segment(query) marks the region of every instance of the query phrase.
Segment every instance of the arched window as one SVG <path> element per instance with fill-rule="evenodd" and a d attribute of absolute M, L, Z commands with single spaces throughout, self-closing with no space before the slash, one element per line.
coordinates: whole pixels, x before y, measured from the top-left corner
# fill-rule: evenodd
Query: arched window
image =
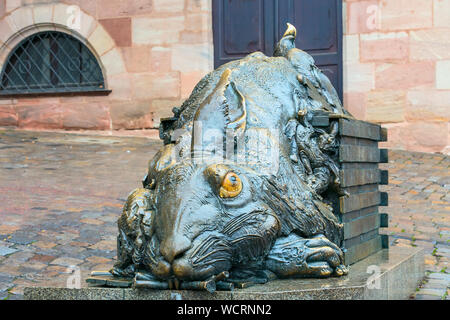
<path fill-rule="evenodd" d="M 93 91 L 105 91 L 104 79 L 100 66 L 91 51 L 81 42 L 72 36 L 62 32 L 46 31 L 34 34 L 23 40 L 12 50 L 4 64 L 0 79 L 0 95 L 23 94 L 54 93 Z"/>

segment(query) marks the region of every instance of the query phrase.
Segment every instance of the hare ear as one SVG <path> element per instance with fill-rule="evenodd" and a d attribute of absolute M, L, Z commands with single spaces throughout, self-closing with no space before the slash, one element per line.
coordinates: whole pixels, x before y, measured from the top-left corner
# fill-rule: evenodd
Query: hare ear
<path fill-rule="evenodd" d="M 246 102 L 245 98 L 242 94 L 237 88 L 234 82 L 230 82 L 230 84 L 227 89 L 225 93 L 227 103 L 228 111 L 228 118 L 226 124 L 226 129 L 229 130 L 231 129 L 234 133 L 234 136 L 238 136 L 242 134 L 245 130 L 246 124 L 246 117 L 247 113 L 246 108 Z"/>
<path fill-rule="evenodd" d="M 238 89 L 235 83 L 231 81 L 232 71 L 226 68 L 212 93 L 204 100 L 198 109 L 194 117 L 194 125 L 192 137 L 192 149 L 198 149 L 200 146 L 204 151 L 207 146 L 203 140 L 203 136 L 212 134 L 217 138 L 223 139 L 232 137 L 242 136 L 245 130 L 247 113 L 245 99 L 243 95 Z"/>

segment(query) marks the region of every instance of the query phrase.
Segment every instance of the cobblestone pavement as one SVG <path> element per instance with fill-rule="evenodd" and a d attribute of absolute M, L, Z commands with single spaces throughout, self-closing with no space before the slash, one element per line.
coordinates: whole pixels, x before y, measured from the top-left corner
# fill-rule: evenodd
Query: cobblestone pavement
<path fill-rule="evenodd" d="M 415 152 L 395 151 L 390 150 L 389 155 L 389 163 L 380 165 L 380 169 L 389 169 L 389 186 L 381 186 L 381 190 L 389 192 L 389 205 L 385 210 L 389 215 L 389 228 L 381 229 L 382 233 L 390 235 L 390 246 L 415 246 L 425 248 L 425 266 L 427 275 L 422 285 L 415 294 L 415 299 L 449 299 L 450 279 L 450 270 L 448 266 L 450 255 L 450 157 L 442 154 L 420 153 Z"/>
<path fill-rule="evenodd" d="M 161 145 L 159 141 L 141 137 L 126 137 L 4 130 L 0 131 L 0 299 L 22 299 L 24 286 L 46 286 L 65 287 L 69 279 L 79 270 L 81 274 L 81 285 L 86 286 L 84 280 L 92 270 L 105 270 L 112 266 L 116 253 L 116 222 L 128 193 L 140 185 L 140 181 L 145 173 L 148 161 Z M 390 151 L 390 164 L 382 165 L 390 169 L 390 185 L 382 188 L 390 193 L 390 205 L 386 210 L 390 216 L 390 227 L 382 232 L 390 234 L 391 246 L 420 246 L 426 248 L 427 281 L 416 294 L 417 299 L 435 299 L 448 298 L 448 288 L 450 277 L 447 266 L 450 255 L 450 200 L 449 157 L 437 154 L 426 154 Z"/>

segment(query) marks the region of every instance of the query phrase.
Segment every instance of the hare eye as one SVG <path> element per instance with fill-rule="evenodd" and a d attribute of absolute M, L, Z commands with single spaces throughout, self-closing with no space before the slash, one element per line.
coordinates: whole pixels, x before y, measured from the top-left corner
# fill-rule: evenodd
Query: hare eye
<path fill-rule="evenodd" d="M 242 189 L 242 184 L 241 180 L 237 174 L 233 172 L 228 172 L 223 179 L 221 185 L 219 194 L 221 198 L 230 198 L 235 197 L 241 193 Z"/>

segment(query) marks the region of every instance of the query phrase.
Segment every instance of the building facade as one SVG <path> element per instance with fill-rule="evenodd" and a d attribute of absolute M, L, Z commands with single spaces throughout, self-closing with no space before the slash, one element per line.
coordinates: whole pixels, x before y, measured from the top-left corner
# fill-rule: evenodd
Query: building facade
<path fill-rule="evenodd" d="M 172 108 L 181 104 L 201 78 L 214 68 L 213 7 L 211 0 L 0 0 L 0 66 L 6 76 L 1 79 L 4 91 L 0 90 L 0 126 L 10 126 L 28 129 L 106 130 L 157 129 L 160 118 L 170 116 Z M 449 152 L 450 82 L 450 0 L 347 0 L 342 3 L 343 94 L 345 107 L 359 119 L 381 123 L 389 129 L 389 141 L 385 147 L 428 152 Z M 83 65 L 86 61 L 98 66 L 94 81 L 86 81 L 93 75 L 84 73 Z M 31 87 L 38 76 L 47 79 L 46 86 Z M 45 71 L 35 69 L 37 58 L 46 67 Z M 37 52 L 33 56 L 30 47 Z M 244 0 L 259 3 L 264 1 Z"/>

